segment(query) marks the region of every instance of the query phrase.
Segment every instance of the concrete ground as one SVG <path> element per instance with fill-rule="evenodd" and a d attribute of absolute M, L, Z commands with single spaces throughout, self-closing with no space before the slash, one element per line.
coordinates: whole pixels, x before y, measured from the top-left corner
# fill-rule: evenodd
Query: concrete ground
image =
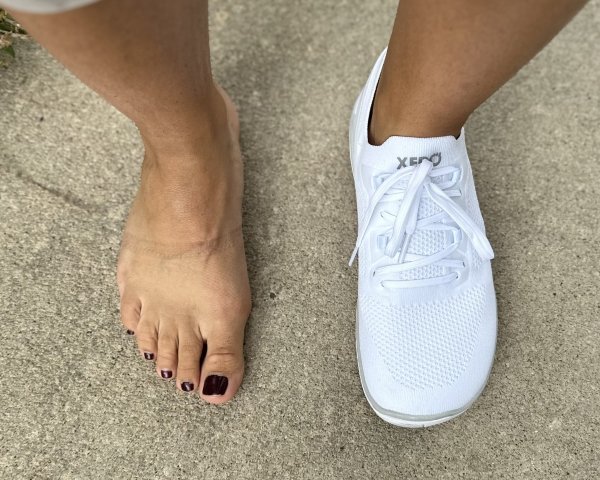
<path fill-rule="evenodd" d="M 478 111 L 467 125 L 469 145 L 480 201 L 497 259 L 493 262 L 499 309 L 499 337 L 496 362 L 487 389 L 471 410 L 451 423 L 421 431 L 398 429 L 381 422 L 370 410 L 360 388 L 354 349 L 354 309 L 357 271 L 345 265 L 354 244 L 356 220 L 346 135 L 351 105 L 376 56 L 387 41 L 396 1 L 325 0 L 300 2 L 257 0 L 250 2 L 214 1 L 211 21 L 215 73 L 240 106 L 246 168 L 245 231 L 255 306 L 247 332 L 247 376 L 237 399 L 223 408 L 211 407 L 163 382 L 138 358 L 132 341 L 120 327 L 113 274 L 122 224 L 136 186 L 142 150 L 132 124 L 81 84 L 33 43 L 18 42 L 18 60 L 0 73 L 0 311 L 2 326 L 0 341 L 0 477 L 4 479 L 144 479 L 157 478 L 268 479 L 524 478 L 598 478 L 600 459 L 600 290 L 600 156 L 600 2 L 594 0 L 553 43 Z"/>

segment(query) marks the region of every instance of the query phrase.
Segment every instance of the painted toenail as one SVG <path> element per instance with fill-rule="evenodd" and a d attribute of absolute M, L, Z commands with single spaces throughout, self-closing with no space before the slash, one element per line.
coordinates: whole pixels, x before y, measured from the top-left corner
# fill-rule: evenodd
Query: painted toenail
<path fill-rule="evenodd" d="M 228 378 L 224 376 L 211 375 L 206 378 L 203 389 L 203 395 L 224 395 L 227 389 L 228 385 Z"/>
<path fill-rule="evenodd" d="M 127 331 L 126 329 L 126 333 L 129 335 L 134 335 L 134 331 L 128 329 Z"/>
<path fill-rule="evenodd" d="M 171 378 L 173 374 L 171 370 L 161 370 L 161 377 L 165 379 L 167 379 Z"/>
<path fill-rule="evenodd" d="M 194 390 L 194 384 L 190 382 L 183 382 L 181 385 L 182 390 L 186 392 L 190 392 Z"/>
<path fill-rule="evenodd" d="M 153 360 L 154 358 L 154 353 L 146 352 L 144 352 L 144 358 L 147 360 Z"/>

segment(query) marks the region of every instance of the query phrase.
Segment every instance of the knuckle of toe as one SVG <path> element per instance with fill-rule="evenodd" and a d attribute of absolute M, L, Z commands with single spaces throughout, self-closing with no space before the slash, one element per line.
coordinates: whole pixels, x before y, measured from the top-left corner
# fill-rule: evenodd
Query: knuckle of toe
<path fill-rule="evenodd" d="M 174 335 L 161 333 L 159 334 L 158 343 L 159 347 L 166 348 L 174 348 L 173 346 L 177 344 L 177 337 Z"/>
<path fill-rule="evenodd" d="M 157 362 L 158 364 L 162 364 L 171 365 L 175 363 L 177 359 L 177 355 L 175 352 L 167 351 L 169 352 L 160 351 L 160 348 L 159 351 L 157 358 Z"/>
<path fill-rule="evenodd" d="M 201 347 L 200 343 L 183 343 L 179 345 L 179 352 L 181 356 L 196 358 L 200 357 L 202 347 Z"/>
<path fill-rule="evenodd" d="M 154 349 L 156 345 L 156 341 L 152 336 L 145 334 L 136 334 L 138 346 L 141 348 L 145 347 L 146 348 Z"/>
<path fill-rule="evenodd" d="M 207 362 L 210 362 L 210 366 L 214 369 L 225 372 L 232 372 L 237 371 L 243 368 L 243 359 L 240 354 L 229 352 L 214 352 L 207 358 Z"/>
<path fill-rule="evenodd" d="M 123 325 L 128 326 L 133 326 L 137 323 L 135 320 L 132 315 L 129 315 L 123 312 L 121 312 L 120 318 Z"/>
<path fill-rule="evenodd" d="M 122 300 L 120 304 L 120 308 L 119 309 L 121 316 L 130 317 L 136 316 L 139 317 L 141 309 L 139 303 L 126 300 Z"/>

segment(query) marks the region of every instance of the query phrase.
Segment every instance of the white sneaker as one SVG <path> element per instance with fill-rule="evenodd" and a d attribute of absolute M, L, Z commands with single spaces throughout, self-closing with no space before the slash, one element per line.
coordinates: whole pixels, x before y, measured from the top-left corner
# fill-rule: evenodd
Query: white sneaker
<path fill-rule="evenodd" d="M 372 408 L 385 421 L 402 427 L 425 427 L 444 422 L 464 412 L 482 392 L 492 366 L 495 348 L 497 323 L 495 295 L 490 261 L 493 257 L 493 251 L 486 237 L 465 145 L 464 130 L 458 140 L 454 136 L 433 138 L 390 137 L 382 146 L 370 146 L 368 139 L 368 123 L 375 91 L 385 57 L 386 50 L 381 55 L 355 105 L 350 124 L 350 154 L 355 183 L 359 221 L 357 242 L 350 264 L 357 254 L 360 258 L 357 315 L 357 354 L 362 386 Z"/>

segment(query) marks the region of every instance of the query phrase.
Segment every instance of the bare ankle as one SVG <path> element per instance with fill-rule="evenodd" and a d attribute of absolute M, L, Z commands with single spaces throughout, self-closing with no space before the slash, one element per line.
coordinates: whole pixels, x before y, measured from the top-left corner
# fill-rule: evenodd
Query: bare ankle
<path fill-rule="evenodd" d="M 164 161 L 184 160 L 189 157 L 197 159 L 199 151 L 219 156 L 230 147 L 231 139 L 230 123 L 226 104 L 222 96 L 217 89 L 213 88 L 211 92 L 198 99 L 191 100 L 189 105 L 181 106 L 178 111 L 173 114 L 166 112 L 165 116 L 158 113 L 137 123 L 146 149 L 146 156 L 149 160 Z"/>
<path fill-rule="evenodd" d="M 390 136 L 400 136 L 424 138 L 447 136 L 459 136 L 468 115 L 457 114 L 454 107 L 431 101 L 422 95 L 403 92 L 388 92 L 379 87 L 374 101 L 372 114 L 369 126 L 369 141 L 374 145 L 379 145 L 385 142 Z"/>

